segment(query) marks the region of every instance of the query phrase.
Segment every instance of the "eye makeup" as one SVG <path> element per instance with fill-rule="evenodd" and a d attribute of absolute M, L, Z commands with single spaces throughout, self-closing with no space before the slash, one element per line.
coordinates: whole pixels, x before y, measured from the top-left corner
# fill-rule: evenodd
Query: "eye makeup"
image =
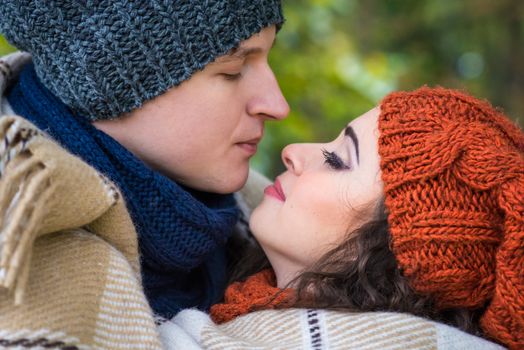
<path fill-rule="evenodd" d="M 335 170 L 344 170 L 351 169 L 351 167 L 345 163 L 344 162 L 335 152 L 328 151 L 324 149 L 322 149 L 322 153 L 324 157 L 324 163 L 328 165 L 331 168 Z"/>
<path fill-rule="evenodd" d="M 352 141 L 354 145 L 357 161 L 358 165 L 359 163 L 359 143 L 358 138 L 353 128 L 349 125 L 345 128 L 344 135 L 349 137 Z"/>

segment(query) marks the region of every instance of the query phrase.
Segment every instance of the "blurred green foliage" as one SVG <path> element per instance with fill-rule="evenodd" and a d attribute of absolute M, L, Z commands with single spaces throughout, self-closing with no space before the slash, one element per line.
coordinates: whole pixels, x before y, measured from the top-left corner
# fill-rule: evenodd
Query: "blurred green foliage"
<path fill-rule="evenodd" d="M 395 90 L 411 90 L 426 84 L 432 86 L 439 85 L 467 90 L 475 96 L 489 100 L 521 124 L 524 117 L 524 2 L 520 0 L 467 0 L 457 1 L 435 0 L 283 0 L 287 21 L 278 35 L 277 43 L 271 55 L 271 62 L 284 93 L 292 108 L 291 117 L 280 123 L 268 123 L 266 137 L 261 146 L 262 150 L 256 156 L 254 166 L 271 177 L 284 169 L 279 157 L 281 148 L 291 142 L 323 142 L 333 139 L 347 122 L 375 106 L 386 93 Z"/>
<path fill-rule="evenodd" d="M 9 44 L 4 37 L 0 35 L 0 56 L 2 56 L 11 52 L 15 50 L 15 48 L 9 45 Z"/>
<path fill-rule="evenodd" d="M 519 122 L 524 119 L 524 2 L 520 0 L 330 0 L 283 0 L 287 21 L 280 32 L 270 58 L 273 68 L 292 110 L 290 117 L 281 123 L 268 123 L 265 138 L 252 165 L 271 177 L 284 169 L 280 160 L 280 151 L 287 143 L 327 141 L 335 137 L 345 124 L 376 105 L 384 95 L 393 90 L 410 90 L 425 84 L 465 89 L 478 97 L 490 100 L 494 105 L 502 107 L 507 114 Z M 13 50 L 0 36 L 0 55 Z"/>

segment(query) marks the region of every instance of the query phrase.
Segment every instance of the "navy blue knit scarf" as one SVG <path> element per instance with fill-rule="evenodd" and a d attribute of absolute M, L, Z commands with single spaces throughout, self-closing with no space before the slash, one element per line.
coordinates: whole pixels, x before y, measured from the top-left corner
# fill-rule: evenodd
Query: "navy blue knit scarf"
<path fill-rule="evenodd" d="M 155 313 L 168 318 L 184 308 L 195 307 L 206 310 L 221 298 L 226 286 L 226 261 L 224 245 L 238 218 L 238 210 L 231 194 L 227 196 L 191 191 L 150 169 L 111 137 L 95 128 L 83 118 L 73 115 L 65 105 L 53 95 L 39 82 L 32 65 L 28 65 L 23 70 L 17 83 L 8 93 L 8 100 L 15 112 L 31 121 L 72 153 L 80 157 L 117 184 L 122 192 L 139 236 L 143 282 L 145 293 Z"/>

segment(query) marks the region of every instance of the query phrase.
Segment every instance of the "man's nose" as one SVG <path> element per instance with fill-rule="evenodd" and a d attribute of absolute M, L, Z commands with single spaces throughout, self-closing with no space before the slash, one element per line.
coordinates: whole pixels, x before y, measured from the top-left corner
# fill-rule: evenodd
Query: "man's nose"
<path fill-rule="evenodd" d="M 290 108 L 281 90 L 274 74 L 269 66 L 267 66 L 262 78 L 257 81 L 257 85 L 253 87 L 255 90 L 255 94 L 249 103 L 248 107 L 248 111 L 251 115 L 258 116 L 262 116 L 267 119 L 276 120 L 281 120 L 286 118 L 289 114 Z"/>

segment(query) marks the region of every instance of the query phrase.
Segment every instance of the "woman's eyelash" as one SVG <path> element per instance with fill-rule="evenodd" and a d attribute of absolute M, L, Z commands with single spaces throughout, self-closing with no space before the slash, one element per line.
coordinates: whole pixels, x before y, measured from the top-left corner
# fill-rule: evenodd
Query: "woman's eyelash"
<path fill-rule="evenodd" d="M 324 149 L 322 149 L 322 153 L 324 157 L 324 163 L 326 164 L 333 169 L 338 170 L 346 169 L 350 169 L 350 167 L 343 162 L 343 161 L 335 152 L 331 152 Z"/>

